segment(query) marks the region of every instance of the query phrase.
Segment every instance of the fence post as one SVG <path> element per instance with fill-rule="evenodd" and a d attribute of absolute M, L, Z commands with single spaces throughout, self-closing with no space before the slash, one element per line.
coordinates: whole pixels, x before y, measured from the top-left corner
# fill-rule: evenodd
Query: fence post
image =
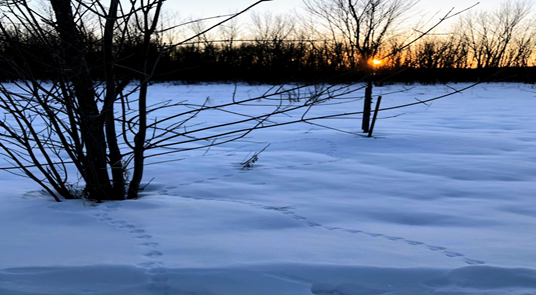
<path fill-rule="evenodd" d="M 368 135 L 368 137 L 371 137 L 372 135 L 375 123 L 379 109 L 380 104 L 381 102 L 382 96 L 379 96 L 376 103 L 375 110 L 372 121 Z"/>

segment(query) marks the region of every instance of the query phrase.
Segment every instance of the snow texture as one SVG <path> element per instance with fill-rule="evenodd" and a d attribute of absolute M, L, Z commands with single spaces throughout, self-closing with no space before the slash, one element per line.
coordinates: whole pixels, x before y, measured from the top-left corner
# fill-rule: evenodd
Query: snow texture
<path fill-rule="evenodd" d="M 81 200 L 56 203 L 29 180 L 2 173 L 0 180 L 0 295 L 7 295 L 154 295 L 283 295 L 367 295 L 371 294 L 400 295 L 439 294 L 536 295 L 536 90 L 531 84 L 481 84 L 462 93 L 429 103 L 381 113 L 375 128 L 375 138 L 368 138 L 305 124 L 260 130 L 249 137 L 231 144 L 166 156 L 158 160 L 183 160 L 147 166 L 146 181 L 153 179 L 138 200 L 97 204 Z M 151 99 L 204 101 L 208 95 L 214 104 L 231 100 L 235 85 L 182 85 L 158 84 L 151 88 Z M 409 86 L 396 85 L 374 88 L 374 95 L 383 95 L 382 108 L 434 97 L 468 85 L 462 84 L 448 86 Z M 362 100 L 327 106 L 315 110 L 314 114 L 360 110 Z M 360 120 L 356 118 L 324 121 L 320 124 L 355 132 L 359 132 Z M 237 91 L 244 97 L 261 93 L 269 87 L 240 85 Z M 269 145 L 250 169 L 243 169 L 238 163 Z M 223 112 L 199 120 L 213 122 L 227 120 Z M 262 102 L 248 108 L 262 109 Z M 0 159 L 0 168 L 10 165 Z"/>

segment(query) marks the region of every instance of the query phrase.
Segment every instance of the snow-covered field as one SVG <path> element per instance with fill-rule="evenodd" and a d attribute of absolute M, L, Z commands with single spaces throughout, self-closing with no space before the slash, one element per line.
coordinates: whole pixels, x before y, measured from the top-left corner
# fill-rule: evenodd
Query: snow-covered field
<path fill-rule="evenodd" d="M 0 295 L 83 295 L 165 295 L 258 295 L 479 294 L 536 295 L 536 89 L 532 85 L 512 84 L 483 84 L 459 94 L 430 103 L 382 113 L 375 127 L 375 138 L 366 138 L 306 124 L 259 130 L 243 140 L 226 145 L 174 155 L 184 160 L 148 166 L 145 178 L 152 181 L 139 200 L 93 204 L 79 200 L 56 203 L 31 182 L 3 172 L 0 176 Z M 151 88 L 153 99 L 205 99 L 208 95 L 214 103 L 231 100 L 234 85 L 160 85 Z M 452 91 L 447 86 L 416 86 L 405 92 L 384 96 L 383 107 L 423 100 Z M 326 121 L 321 123 L 349 131 L 359 132 L 359 118 Z M 241 169 L 239 162 L 268 145 L 251 169 Z M 360 111 L 362 100 L 353 103 L 330 106 L 330 111 Z M 240 95 L 260 94 L 267 86 L 239 86 Z M 375 88 L 375 94 L 394 92 L 404 86 L 396 85 Z"/>

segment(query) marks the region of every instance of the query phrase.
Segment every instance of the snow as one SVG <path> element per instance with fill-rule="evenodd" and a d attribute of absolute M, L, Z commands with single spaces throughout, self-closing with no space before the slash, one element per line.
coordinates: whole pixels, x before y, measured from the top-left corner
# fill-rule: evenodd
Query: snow
<path fill-rule="evenodd" d="M 422 105 L 382 112 L 375 128 L 375 138 L 366 138 L 306 124 L 297 124 L 257 131 L 240 141 L 212 148 L 165 156 L 159 160 L 183 159 L 147 166 L 145 181 L 153 179 L 138 200 L 97 204 L 81 200 L 56 203 L 29 180 L 2 173 L 0 180 L 0 295 L 140 294 L 267 295 L 450 294 L 536 294 L 536 105 L 535 88 L 531 85 L 494 83 L 479 85 L 464 92 Z M 151 87 L 151 98 L 157 101 L 162 99 L 204 101 L 208 95 L 213 103 L 230 101 L 235 86 L 225 84 L 191 85 L 158 84 Z M 374 88 L 374 95 L 384 94 L 382 108 L 428 99 L 468 85 L 464 84 L 407 86 L 393 85 Z M 360 123 L 358 117 L 318 122 L 346 131 L 359 132 Z M 314 111 L 314 116 L 323 112 L 360 111 L 362 100 L 323 107 Z M 244 97 L 261 93 L 269 87 L 240 85 L 237 91 Z M 243 169 L 238 163 L 269 145 L 250 169 Z M 199 120 L 224 122 L 229 119 L 224 112 Z M 262 101 L 248 108 L 262 111 Z"/>

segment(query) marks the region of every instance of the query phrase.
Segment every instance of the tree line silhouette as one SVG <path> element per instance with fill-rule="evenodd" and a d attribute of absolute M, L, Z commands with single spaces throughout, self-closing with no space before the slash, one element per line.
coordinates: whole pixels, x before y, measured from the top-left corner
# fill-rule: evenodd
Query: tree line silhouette
<path fill-rule="evenodd" d="M 360 56 L 355 53 L 355 45 L 332 30 L 320 30 L 292 15 L 254 14 L 250 23 L 241 24 L 236 22 L 227 27 L 227 33 L 220 30 L 220 34 L 202 35 L 184 45 L 167 47 L 164 34 L 151 40 L 149 52 L 152 60 L 158 60 L 154 75 L 155 81 L 220 82 L 241 81 L 251 83 L 314 82 L 327 80 L 341 82 L 361 81 L 370 72 L 360 66 Z M 377 57 L 387 56 L 375 70 L 376 80 L 385 82 L 424 83 L 447 82 L 471 82 L 490 78 L 496 81 L 536 82 L 536 53 L 535 24 L 528 19 L 531 10 L 528 1 L 509 2 L 494 11 L 471 11 L 461 16 L 446 28 L 429 33 L 406 49 L 399 50 L 402 39 L 392 38 L 383 43 L 378 50 Z M 28 33 L 23 27 L 3 26 L 0 43 L 0 78 L 4 81 L 19 79 L 22 75 L 12 71 L 11 62 L 32 69 L 32 75 L 39 79 L 52 79 L 58 65 L 54 55 L 61 46 L 58 36 L 51 34 L 44 36 L 36 36 Z M 142 41 L 133 36 L 113 48 L 118 57 L 118 76 L 123 71 L 131 75 L 139 66 L 139 56 L 143 50 Z M 102 45 L 96 32 L 83 27 L 85 53 L 92 77 L 103 80 Z M 194 22 L 193 31 L 202 29 L 198 22 Z M 418 29 L 412 28 L 413 33 L 419 33 Z"/>

